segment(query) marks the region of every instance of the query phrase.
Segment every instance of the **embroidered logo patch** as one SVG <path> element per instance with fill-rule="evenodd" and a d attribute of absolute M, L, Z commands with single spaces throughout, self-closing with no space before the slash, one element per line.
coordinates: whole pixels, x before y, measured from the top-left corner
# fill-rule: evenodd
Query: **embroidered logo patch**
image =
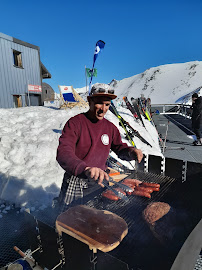
<path fill-rule="evenodd" d="M 101 140 L 104 145 L 108 145 L 109 143 L 109 136 L 107 134 L 103 134 L 101 137 Z"/>

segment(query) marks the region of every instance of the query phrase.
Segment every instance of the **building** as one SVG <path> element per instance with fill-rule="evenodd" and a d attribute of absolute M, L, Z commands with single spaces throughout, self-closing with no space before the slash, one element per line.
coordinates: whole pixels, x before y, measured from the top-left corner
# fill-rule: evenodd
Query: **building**
<path fill-rule="evenodd" d="M 48 84 L 43 82 L 42 85 L 42 98 L 43 102 L 48 101 L 54 101 L 55 99 L 55 93 L 51 86 Z"/>
<path fill-rule="evenodd" d="M 43 105 L 42 84 L 43 79 L 51 78 L 51 75 L 46 68 L 42 63 L 40 59 L 40 49 L 39 47 L 4 34 L 0 32 L 0 100 L 0 108 L 9 108 L 29 106 L 38 106 Z"/>

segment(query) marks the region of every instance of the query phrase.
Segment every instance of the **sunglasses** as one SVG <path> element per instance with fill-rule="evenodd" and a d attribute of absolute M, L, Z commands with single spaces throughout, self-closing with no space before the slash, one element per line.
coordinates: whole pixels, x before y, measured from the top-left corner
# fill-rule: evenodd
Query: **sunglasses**
<path fill-rule="evenodd" d="M 114 94 L 114 90 L 108 90 L 101 88 L 95 90 L 91 93 L 94 94 L 99 93 L 103 93 Z"/>

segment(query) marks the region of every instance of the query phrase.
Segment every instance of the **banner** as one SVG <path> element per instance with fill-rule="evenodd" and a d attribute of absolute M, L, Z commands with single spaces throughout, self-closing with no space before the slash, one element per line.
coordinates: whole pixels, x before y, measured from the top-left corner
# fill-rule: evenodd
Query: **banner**
<path fill-rule="evenodd" d="M 97 69 L 93 68 L 95 69 L 93 70 L 89 68 L 86 68 L 86 73 L 87 77 L 89 77 L 94 76 L 92 77 L 97 77 Z"/>
<path fill-rule="evenodd" d="M 94 64 L 100 52 L 104 49 L 105 43 L 104 41 L 100 40 L 96 43 L 96 45 L 94 55 L 93 66 L 94 68 Z"/>
<path fill-rule="evenodd" d="M 28 84 L 28 91 L 31 92 L 42 92 L 42 89 L 41 85 L 32 85 Z"/>
<path fill-rule="evenodd" d="M 96 44 L 95 51 L 94 51 L 93 66 L 91 70 L 95 70 L 94 69 L 95 62 L 100 52 L 104 49 L 105 45 L 105 42 L 101 40 L 99 40 Z M 92 81 L 93 75 L 91 75 L 91 77 L 89 85 L 89 93 L 90 95 Z"/>

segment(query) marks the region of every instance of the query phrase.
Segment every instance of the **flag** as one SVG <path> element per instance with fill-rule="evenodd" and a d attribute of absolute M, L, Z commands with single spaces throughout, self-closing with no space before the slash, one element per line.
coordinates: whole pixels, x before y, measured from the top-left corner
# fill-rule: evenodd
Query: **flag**
<path fill-rule="evenodd" d="M 93 68 L 94 66 L 94 64 L 97 58 L 99 53 L 104 49 L 105 44 L 106 43 L 101 40 L 99 40 L 96 44 L 95 50 L 94 53 Z"/>
<path fill-rule="evenodd" d="M 92 77 L 90 76 L 97 77 L 97 69 L 94 68 L 93 70 L 89 68 L 86 68 L 86 71 L 87 77 Z"/>
<path fill-rule="evenodd" d="M 97 42 L 95 48 L 93 62 L 93 66 L 91 70 L 95 70 L 94 69 L 95 62 L 100 52 L 104 49 L 105 43 L 104 41 L 100 40 L 98 41 Z M 93 75 L 92 73 L 91 76 L 91 77 L 89 85 L 89 93 L 90 95 L 92 81 Z"/>

